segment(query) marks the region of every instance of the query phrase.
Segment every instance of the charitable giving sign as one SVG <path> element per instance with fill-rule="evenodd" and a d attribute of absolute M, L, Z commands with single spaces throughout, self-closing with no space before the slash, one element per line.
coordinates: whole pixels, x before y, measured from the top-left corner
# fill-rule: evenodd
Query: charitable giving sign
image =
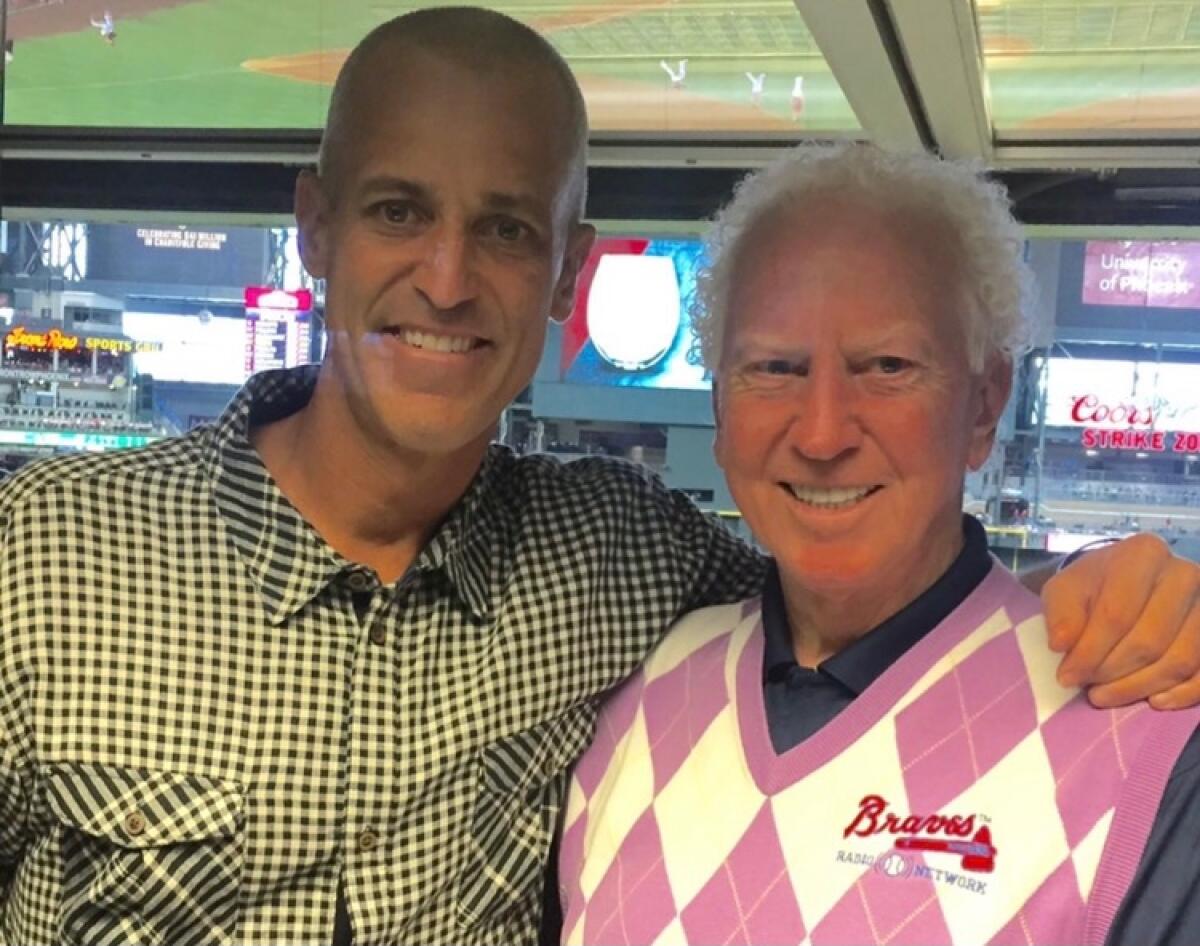
<path fill-rule="evenodd" d="M 1092 305 L 1175 308 L 1200 308 L 1200 242 L 1168 241 L 1151 242 L 1139 241 L 1090 241 L 1086 243 L 1082 295 L 1082 302 Z"/>

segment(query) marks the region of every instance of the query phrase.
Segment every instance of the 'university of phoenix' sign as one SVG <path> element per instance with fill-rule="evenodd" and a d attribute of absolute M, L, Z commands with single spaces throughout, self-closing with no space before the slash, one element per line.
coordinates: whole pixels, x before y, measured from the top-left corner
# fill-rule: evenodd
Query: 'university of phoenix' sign
<path fill-rule="evenodd" d="M 1168 241 L 1153 242 L 1135 241 L 1088 241 L 1085 251 L 1082 300 L 1085 304 L 1094 305 L 1200 309 L 1200 242 Z"/>

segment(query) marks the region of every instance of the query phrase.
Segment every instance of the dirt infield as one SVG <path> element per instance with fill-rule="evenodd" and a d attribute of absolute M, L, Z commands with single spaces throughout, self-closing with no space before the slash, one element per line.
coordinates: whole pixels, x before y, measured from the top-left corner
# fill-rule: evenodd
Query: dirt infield
<path fill-rule="evenodd" d="M 243 68 L 253 72 L 285 78 L 300 82 L 328 85 L 333 85 L 337 75 L 349 54 L 349 49 L 330 49 L 259 59 L 247 60 L 241 64 Z"/>
<path fill-rule="evenodd" d="M 697 131 L 796 131 L 800 126 L 750 104 L 733 103 L 666 86 L 576 73 L 586 100 L 590 124 L 593 131 L 663 131 L 674 132 Z M 319 51 L 263 59 L 248 60 L 241 65 L 251 71 L 307 83 L 332 85 L 349 51 L 344 49 Z"/>
<path fill-rule="evenodd" d="M 996 56 L 1013 57 L 1027 55 L 1032 49 L 1032 44 L 1027 38 L 1005 35 L 987 35 L 982 38 L 982 48 L 985 56 Z"/>
<path fill-rule="evenodd" d="M 17 42 L 29 39 L 75 32 L 85 29 L 92 29 L 91 18 L 100 16 L 106 10 L 110 11 L 114 18 L 118 38 L 122 20 L 136 19 L 148 13 L 202 0 L 43 0 L 33 5 L 24 5 L 8 10 L 7 37 Z"/>
<path fill-rule="evenodd" d="M 1173 92 L 1137 97 L 1133 96 L 1059 110 L 1021 123 L 1018 127 L 1023 129 L 1151 131 L 1185 129 L 1194 130 L 1200 126 L 1200 86 Z"/>

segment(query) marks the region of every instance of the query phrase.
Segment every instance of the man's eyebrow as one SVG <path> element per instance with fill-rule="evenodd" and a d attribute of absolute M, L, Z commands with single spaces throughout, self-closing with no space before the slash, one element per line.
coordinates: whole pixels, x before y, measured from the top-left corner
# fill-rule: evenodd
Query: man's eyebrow
<path fill-rule="evenodd" d="M 748 356 L 758 358 L 808 358 L 808 346 L 769 334 L 756 334 L 752 332 L 741 332 L 741 337 L 727 348 L 743 357 Z"/>
<path fill-rule="evenodd" d="M 494 210 L 523 212 L 538 217 L 544 217 L 549 215 L 550 209 L 545 202 L 528 193 L 491 191 L 485 194 L 484 200 L 485 206 Z"/>
<path fill-rule="evenodd" d="M 360 187 L 360 193 L 367 197 L 378 194 L 404 194 L 420 198 L 428 198 L 429 192 L 425 186 L 418 182 L 409 179 L 393 176 L 384 175 L 367 179 Z"/>
<path fill-rule="evenodd" d="M 860 347 L 866 350 L 875 350 L 889 346 L 911 344 L 916 346 L 922 354 L 928 356 L 935 348 L 935 338 L 931 329 L 910 325 L 898 325 L 890 327 L 877 335 L 866 340 Z"/>

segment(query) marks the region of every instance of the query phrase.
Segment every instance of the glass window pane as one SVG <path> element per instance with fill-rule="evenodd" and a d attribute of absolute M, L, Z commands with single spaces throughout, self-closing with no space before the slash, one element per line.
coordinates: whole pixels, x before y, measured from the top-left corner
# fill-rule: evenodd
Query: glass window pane
<path fill-rule="evenodd" d="M 1189 0 L 980 0 L 975 4 L 984 53 L 993 123 L 1000 139 L 1007 133 L 1077 133 L 1166 132 L 1200 129 L 1200 5 Z"/>
<path fill-rule="evenodd" d="M 320 127 L 332 82 L 349 49 L 375 25 L 420 3 L 381 4 L 376 0 L 130 0 L 113 6 L 112 17 L 72 0 L 9 0 L 7 29 L 12 48 L 5 86 L 5 121 L 12 124 L 107 127 L 272 129 Z M 584 0 L 573 3 L 515 3 L 498 8 L 539 29 L 568 58 L 585 91 L 595 132 L 746 132 L 788 135 L 797 130 L 856 130 L 859 125 L 791 0 L 756 0 L 732 5 L 722 0 L 684 0 L 669 4 L 647 0 Z"/>

